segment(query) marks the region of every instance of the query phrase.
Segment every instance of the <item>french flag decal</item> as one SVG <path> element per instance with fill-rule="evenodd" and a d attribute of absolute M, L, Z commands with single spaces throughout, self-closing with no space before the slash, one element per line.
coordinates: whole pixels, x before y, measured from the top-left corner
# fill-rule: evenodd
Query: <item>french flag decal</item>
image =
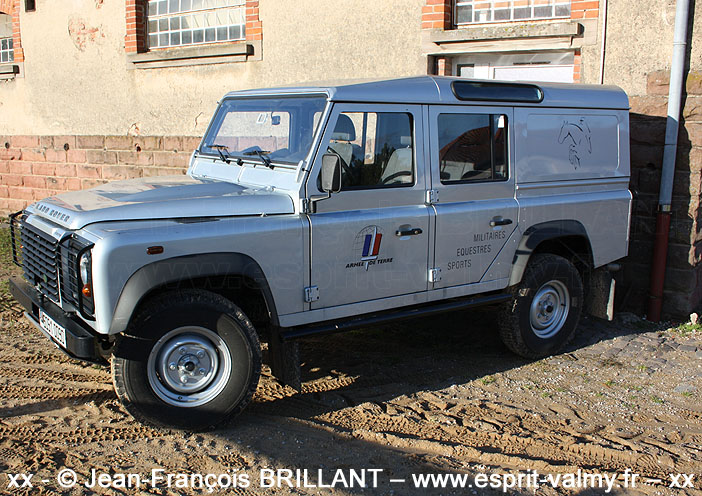
<path fill-rule="evenodd" d="M 366 234 L 362 254 L 362 260 L 366 260 L 373 259 L 377 258 L 379 251 L 382 238 L 382 234 L 377 232 L 377 228 L 372 234 Z"/>

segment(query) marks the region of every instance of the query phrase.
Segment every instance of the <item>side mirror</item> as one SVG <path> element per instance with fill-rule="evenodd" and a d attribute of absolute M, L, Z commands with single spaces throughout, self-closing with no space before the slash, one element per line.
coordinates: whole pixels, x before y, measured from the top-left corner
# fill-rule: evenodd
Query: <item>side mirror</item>
<path fill-rule="evenodd" d="M 321 190 L 330 194 L 339 192 L 341 189 L 341 167 L 340 158 L 337 154 L 323 154 L 322 160 L 321 179 Z"/>

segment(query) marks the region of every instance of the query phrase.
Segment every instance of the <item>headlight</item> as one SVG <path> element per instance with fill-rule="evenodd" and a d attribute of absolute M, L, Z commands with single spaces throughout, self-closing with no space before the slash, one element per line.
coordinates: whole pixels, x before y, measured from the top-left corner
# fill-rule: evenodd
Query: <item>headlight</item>
<path fill-rule="evenodd" d="M 85 252 L 87 253 L 82 254 L 79 262 L 80 274 L 81 280 L 83 284 L 89 284 L 91 281 L 91 261 L 90 252 Z"/>

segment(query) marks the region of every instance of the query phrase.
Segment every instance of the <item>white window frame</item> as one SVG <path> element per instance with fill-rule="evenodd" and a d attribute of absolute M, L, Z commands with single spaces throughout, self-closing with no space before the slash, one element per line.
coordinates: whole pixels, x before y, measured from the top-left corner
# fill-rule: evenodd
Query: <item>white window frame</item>
<path fill-rule="evenodd" d="M 488 23 L 496 23 L 526 21 L 548 19 L 570 18 L 571 12 L 571 4 L 570 0 L 457 0 L 454 2 L 453 17 L 456 21 L 456 26 L 461 26 Z M 472 6 L 471 21 L 463 22 L 458 22 L 458 8 Z M 529 16 L 515 19 L 514 14 L 515 9 L 522 9 L 529 8 Z M 534 9 L 550 7 L 551 15 L 536 15 Z M 508 18 L 495 20 L 495 12 L 498 11 L 508 13 Z M 556 15 L 557 7 L 567 7 L 567 13 Z M 480 6 L 480 9 L 476 9 L 475 6 Z M 484 12 L 485 16 L 481 16 Z"/>
<path fill-rule="evenodd" d="M 146 40 L 149 49 L 170 48 L 206 44 L 235 42 L 245 40 L 246 12 L 246 0 L 149 0 L 147 5 Z M 201 39 L 196 39 L 199 34 L 203 35 Z"/>
<path fill-rule="evenodd" d="M 14 62 L 14 43 L 12 35 L 8 37 L 0 37 L 0 63 L 9 63 Z M 7 19 L 5 29 L 6 32 L 12 33 L 12 18 L 10 15 L 2 13 L 0 17 L 5 16 Z"/>

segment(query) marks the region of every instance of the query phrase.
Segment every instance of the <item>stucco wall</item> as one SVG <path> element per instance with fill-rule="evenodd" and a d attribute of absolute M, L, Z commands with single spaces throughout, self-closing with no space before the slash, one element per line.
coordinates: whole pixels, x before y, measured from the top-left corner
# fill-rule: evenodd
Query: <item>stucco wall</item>
<path fill-rule="evenodd" d="M 324 0 L 267 0 L 260 3 L 260 17 L 263 24 L 263 58 L 259 61 L 162 69 L 129 69 L 124 50 L 125 22 L 125 0 L 71 0 L 60 2 L 37 0 L 37 12 L 21 13 L 22 41 L 25 50 L 24 77 L 0 83 L 0 128 L 5 135 L 94 134 L 193 135 L 202 134 L 217 101 L 226 91 L 334 78 L 359 78 L 413 75 L 426 73 L 426 62 L 419 52 L 422 0 L 404 0 L 400 2 L 369 2 L 362 0 L 343 0 L 332 2 Z"/>
<path fill-rule="evenodd" d="M 646 95 L 647 75 L 660 70 L 670 70 L 672 59 L 675 12 L 675 0 L 659 0 L 651 2 L 641 2 L 637 0 L 610 0 L 608 4 L 605 70 L 605 83 L 618 85 L 625 89 L 629 95 Z M 692 31 L 692 40 L 690 62 L 691 69 L 699 71 L 702 67 L 702 30 L 699 25 L 702 20 L 702 2 L 697 0 L 694 15 L 697 25 Z"/>

